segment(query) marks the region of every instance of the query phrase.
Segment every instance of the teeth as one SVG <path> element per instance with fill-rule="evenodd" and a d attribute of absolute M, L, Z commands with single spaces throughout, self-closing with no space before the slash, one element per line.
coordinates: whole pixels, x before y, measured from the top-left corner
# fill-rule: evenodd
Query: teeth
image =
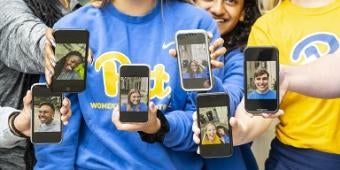
<path fill-rule="evenodd" d="M 222 19 L 215 19 L 216 22 L 224 22 L 224 20 Z"/>

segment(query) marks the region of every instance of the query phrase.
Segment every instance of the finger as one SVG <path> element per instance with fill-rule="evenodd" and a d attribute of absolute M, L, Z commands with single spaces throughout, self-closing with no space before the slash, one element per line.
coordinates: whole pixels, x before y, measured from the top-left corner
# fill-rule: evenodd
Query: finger
<path fill-rule="evenodd" d="M 213 36 L 212 32 L 208 31 L 207 34 L 208 39 L 210 40 L 214 37 Z"/>
<path fill-rule="evenodd" d="M 88 52 L 87 60 L 88 64 L 93 64 L 93 54 L 91 49 L 89 47 Z"/>
<path fill-rule="evenodd" d="M 193 141 L 197 144 L 201 143 L 200 142 L 199 136 L 198 136 L 194 134 L 193 137 Z"/>
<path fill-rule="evenodd" d="M 211 53 L 210 55 L 211 59 L 216 59 L 221 56 L 222 56 L 226 53 L 227 49 L 224 47 L 220 47 L 222 48 L 218 48 L 216 51 L 212 52 Z"/>
<path fill-rule="evenodd" d="M 231 117 L 229 121 L 230 125 L 233 129 L 236 129 L 238 126 L 238 122 L 236 118 L 235 117 Z"/>
<path fill-rule="evenodd" d="M 200 154 L 200 147 L 198 147 L 196 152 L 198 153 L 196 154 Z"/>
<path fill-rule="evenodd" d="M 100 8 L 102 5 L 102 1 L 98 0 L 94 0 L 96 1 L 92 1 L 91 4 L 93 6 L 97 8 Z"/>
<path fill-rule="evenodd" d="M 49 28 L 48 27 L 45 33 L 45 35 L 48 41 L 55 47 L 56 45 L 55 40 L 53 34 L 53 29 Z"/>
<path fill-rule="evenodd" d="M 278 112 L 274 113 L 262 113 L 261 116 L 265 118 L 271 118 L 272 119 L 277 118 L 283 115 L 284 113 L 284 111 L 280 109 Z"/>
<path fill-rule="evenodd" d="M 212 54 L 216 49 L 217 49 L 223 46 L 224 42 L 225 41 L 221 38 L 216 39 L 211 45 L 210 43 L 209 50 Z"/>
<path fill-rule="evenodd" d="M 173 56 L 171 57 L 176 57 L 177 59 L 177 51 L 174 49 L 169 49 L 169 55 Z"/>
<path fill-rule="evenodd" d="M 212 68 L 222 68 L 224 65 L 222 62 L 215 60 L 211 60 L 211 64 Z"/>
<path fill-rule="evenodd" d="M 197 119 L 197 112 L 195 111 L 192 115 L 193 122 L 196 123 Z"/>

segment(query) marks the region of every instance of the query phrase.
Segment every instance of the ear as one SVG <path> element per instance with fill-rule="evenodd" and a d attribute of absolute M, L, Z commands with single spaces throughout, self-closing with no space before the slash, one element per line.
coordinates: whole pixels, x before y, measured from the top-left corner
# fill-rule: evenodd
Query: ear
<path fill-rule="evenodd" d="M 245 17 L 245 10 L 243 9 L 240 16 L 239 21 L 242 22 L 244 21 Z"/>

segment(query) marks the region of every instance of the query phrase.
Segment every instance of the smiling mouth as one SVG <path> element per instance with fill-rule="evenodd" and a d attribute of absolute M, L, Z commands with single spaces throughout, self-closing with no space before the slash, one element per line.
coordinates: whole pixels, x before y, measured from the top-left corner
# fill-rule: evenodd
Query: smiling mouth
<path fill-rule="evenodd" d="M 215 19 L 217 18 L 213 19 L 218 23 L 223 23 L 227 21 L 223 19 Z"/>

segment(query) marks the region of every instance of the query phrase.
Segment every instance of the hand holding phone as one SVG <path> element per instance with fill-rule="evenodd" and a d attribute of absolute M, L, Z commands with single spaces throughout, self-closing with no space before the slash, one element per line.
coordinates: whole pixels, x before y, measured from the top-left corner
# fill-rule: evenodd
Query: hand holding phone
<path fill-rule="evenodd" d="M 32 92 L 33 96 L 32 103 L 31 127 L 32 133 L 31 139 L 32 143 L 57 143 L 61 142 L 62 136 L 62 129 L 61 116 L 60 109 L 62 105 L 62 94 L 58 92 L 52 92 L 45 84 L 37 83 L 32 86 Z"/>
<path fill-rule="evenodd" d="M 127 65 L 121 65 L 120 70 L 120 85 L 119 83 L 120 91 L 120 102 L 119 100 L 120 108 L 120 122 L 145 122 L 148 120 L 149 102 L 149 80 L 150 70 L 148 66 L 146 65 L 132 64 Z"/>
<path fill-rule="evenodd" d="M 256 114 L 263 113 L 274 113 L 278 111 L 279 105 L 279 66 L 278 55 L 279 57 L 278 49 L 274 47 L 247 47 L 245 50 L 245 61 L 244 65 L 245 79 L 245 83 L 244 83 L 246 91 L 245 94 L 245 105 L 246 111 L 252 113 Z"/>
<path fill-rule="evenodd" d="M 201 131 L 200 136 L 200 153 L 202 157 L 207 158 L 226 157 L 232 154 L 233 141 L 232 143 L 232 131 L 229 122 L 230 117 L 229 106 L 229 98 L 227 94 L 223 93 L 203 93 L 198 95 L 197 100 L 197 115 L 198 125 Z"/>
<path fill-rule="evenodd" d="M 205 30 L 181 30 L 176 32 L 176 38 L 175 36 L 178 58 L 178 63 L 180 72 L 181 82 L 182 88 L 187 91 L 209 91 L 212 87 L 212 76 L 211 69 L 209 52 L 208 47 L 208 41 L 207 34 Z"/>
<path fill-rule="evenodd" d="M 54 36 L 56 45 L 54 50 L 56 63 L 55 64 L 55 69 L 54 74 L 52 78 L 52 82 L 51 87 L 52 91 L 61 92 L 79 92 L 85 89 L 86 81 L 86 73 L 87 63 L 88 49 L 89 33 L 87 30 L 75 29 L 60 29 L 54 31 L 53 36 Z"/>

